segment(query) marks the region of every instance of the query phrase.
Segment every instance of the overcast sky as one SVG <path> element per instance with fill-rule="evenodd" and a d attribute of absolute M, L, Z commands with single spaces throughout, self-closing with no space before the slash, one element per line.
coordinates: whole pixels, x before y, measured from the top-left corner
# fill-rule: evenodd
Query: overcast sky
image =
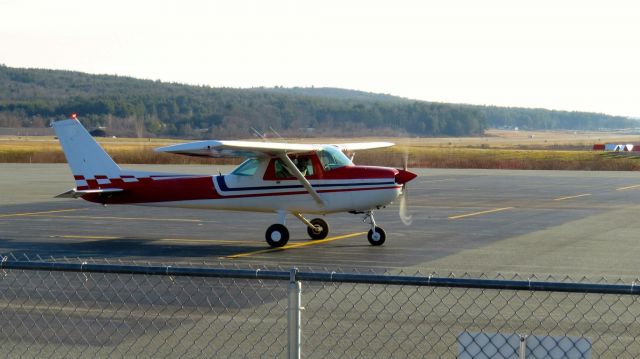
<path fill-rule="evenodd" d="M 218 87 L 295 86 L 337 87 L 392 94 L 422 100 L 507 106 L 517 106 L 601 112 L 618 115 L 640 116 L 640 1 L 575 1 L 547 0 L 525 1 L 506 0 L 374 1 L 325 0 L 319 1 L 244 1 L 238 0 L 216 1 L 116 0 L 102 1 L 72 0 L 1 0 L 0 5 L 0 62 L 8 66 L 77 70 L 83 72 L 113 74 Z"/>

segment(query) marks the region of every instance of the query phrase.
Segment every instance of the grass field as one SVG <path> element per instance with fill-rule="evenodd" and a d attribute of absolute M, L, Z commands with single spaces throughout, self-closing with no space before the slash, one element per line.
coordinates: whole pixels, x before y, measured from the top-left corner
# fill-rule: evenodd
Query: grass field
<path fill-rule="evenodd" d="M 615 153 L 595 152 L 590 150 L 593 143 L 613 142 L 620 143 L 640 143 L 640 135 L 626 135 L 618 133 L 583 133 L 504 131 L 494 130 L 487 132 L 487 136 L 468 138 L 412 138 L 390 139 L 398 144 L 393 148 L 360 152 L 356 154 L 355 163 L 362 164 L 392 166 L 402 166 L 404 153 L 409 152 L 409 167 L 446 168 L 521 169 L 564 170 L 614 170 L 631 171 L 640 170 L 640 157 Z M 232 164 L 239 163 L 240 159 L 207 159 L 166 154 L 153 153 L 153 148 L 183 141 L 162 139 L 118 139 L 107 138 L 98 140 L 117 163 L 130 164 Z M 66 161 L 57 140 L 52 137 L 2 137 L 0 141 L 0 163 L 62 163 Z M 314 139 L 302 139 L 303 142 L 332 143 L 346 142 L 344 139 Z M 349 141 L 380 141 L 380 138 L 362 138 Z"/>

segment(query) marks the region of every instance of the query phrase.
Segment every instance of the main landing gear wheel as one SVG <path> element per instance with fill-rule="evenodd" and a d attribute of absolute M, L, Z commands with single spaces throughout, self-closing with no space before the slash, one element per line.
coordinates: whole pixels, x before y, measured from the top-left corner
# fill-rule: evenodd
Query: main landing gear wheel
<path fill-rule="evenodd" d="M 318 240 L 325 239 L 327 236 L 329 231 L 329 227 L 328 223 L 324 220 L 320 218 L 316 218 L 309 221 L 315 228 L 315 230 L 307 226 L 307 231 L 312 240 Z"/>
<path fill-rule="evenodd" d="M 371 245 L 376 246 L 382 245 L 385 241 L 386 237 L 386 235 L 385 231 L 381 228 L 376 226 L 374 229 L 369 230 L 367 236 L 368 240 Z"/>
<path fill-rule="evenodd" d="M 267 243 L 272 247 L 280 247 L 285 246 L 289 239 L 289 231 L 284 225 L 280 224 L 274 224 L 267 228 L 265 238 Z"/>

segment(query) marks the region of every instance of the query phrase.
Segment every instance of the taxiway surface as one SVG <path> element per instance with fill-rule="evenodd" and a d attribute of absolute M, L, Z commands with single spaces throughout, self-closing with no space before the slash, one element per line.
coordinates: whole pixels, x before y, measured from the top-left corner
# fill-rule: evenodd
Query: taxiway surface
<path fill-rule="evenodd" d="M 219 263 L 291 267 L 348 268 L 397 268 L 406 272 L 471 273 L 511 273 L 547 275 L 638 277 L 640 250 L 638 214 L 640 210 L 640 174 L 629 172 L 587 172 L 419 169 L 417 179 L 409 183 L 409 205 L 414 218 L 412 226 L 404 226 L 399 219 L 396 204 L 376 212 L 376 220 L 387 232 L 387 241 L 383 247 L 371 247 L 366 240 L 367 225 L 362 223 L 360 215 L 340 214 L 326 216 L 331 228 L 328 240 L 308 241 L 305 227 L 294 217 L 287 218 L 292 240 L 282 249 L 270 249 L 263 239 L 265 229 L 276 220 L 276 215 L 219 211 L 183 210 L 135 206 L 101 206 L 78 200 L 52 199 L 74 185 L 66 165 L 30 165 L 0 164 L 0 254 L 24 258 L 72 258 L 117 261 L 139 261 L 168 264 Z M 136 166 L 161 171 L 193 173 L 217 173 L 219 169 L 203 166 Z"/>

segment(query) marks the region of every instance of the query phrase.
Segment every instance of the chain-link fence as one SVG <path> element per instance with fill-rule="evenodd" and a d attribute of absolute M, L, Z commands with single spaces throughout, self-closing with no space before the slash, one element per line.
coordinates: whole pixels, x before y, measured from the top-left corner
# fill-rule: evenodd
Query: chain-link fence
<path fill-rule="evenodd" d="M 9 260 L 2 263 L 2 278 L 0 285 L 0 355 L 6 357 L 147 357 L 283 358 L 288 357 L 321 358 L 456 358 L 592 358 L 640 357 L 639 288 L 633 284 L 582 283 L 438 277 L 255 269 L 239 269 L 70 263 Z"/>

